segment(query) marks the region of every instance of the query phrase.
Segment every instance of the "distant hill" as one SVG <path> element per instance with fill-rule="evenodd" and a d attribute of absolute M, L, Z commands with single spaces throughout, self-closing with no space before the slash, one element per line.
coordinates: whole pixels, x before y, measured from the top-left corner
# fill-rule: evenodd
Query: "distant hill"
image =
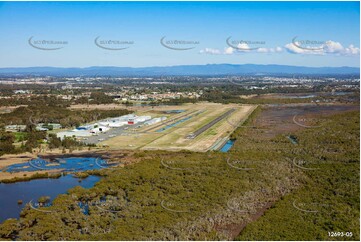
<path fill-rule="evenodd" d="M 291 75 L 295 74 L 314 75 L 360 75 L 360 68 L 350 67 L 309 67 L 299 66 L 277 65 L 238 64 L 208 64 L 206 65 L 185 65 L 173 66 L 151 67 L 139 67 L 137 68 L 127 67 L 100 66 L 81 68 L 40 67 L 12 68 L 0 68 L 0 75 L 41 75 L 64 76 L 92 76 L 99 75 L 122 76 L 159 76 L 164 75 L 187 76 L 195 75 L 200 76 L 223 75 L 280 75 L 284 74 Z"/>

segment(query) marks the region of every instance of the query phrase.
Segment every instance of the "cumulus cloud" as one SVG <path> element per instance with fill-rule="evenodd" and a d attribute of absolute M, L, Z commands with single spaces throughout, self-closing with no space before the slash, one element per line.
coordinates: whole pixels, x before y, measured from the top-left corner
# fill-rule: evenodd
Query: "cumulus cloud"
<path fill-rule="evenodd" d="M 252 48 L 246 43 L 240 43 L 236 46 L 230 46 L 223 49 L 207 48 L 200 50 L 199 54 L 222 55 L 229 55 L 245 53 L 262 53 L 267 54 L 280 53 L 285 50 L 290 53 L 294 54 L 313 55 L 330 55 L 347 56 L 351 56 L 360 55 L 360 48 L 350 45 L 348 47 L 344 47 L 341 43 L 335 41 L 329 40 L 330 41 L 323 42 L 318 45 L 315 44 L 313 45 L 302 42 L 295 41 L 291 43 L 286 44 L 283 48 L 278 46 L 273 48 L 259 47 L 261 48 Z"/>
<path fill-rule="evenodd" d="M 222 55 L 230 55 L 240 53 L 251 53 L 249 52 L 258 53 L 279 53 L 283 51 L 283 48 L 279 47 L 273 48 L 250 48 L 248 44 L 246 43 L 242 43 L 237 45 L 237 48 L 230 47 L 226 47 L 222 50 L 219 49 L 207 48 L 200 50 L 199 54 L 203 54 Z"/>
<path fill-rule="evenodd" d="M 279 53 L 283 51 L 284 50 L 280 47 L 275 47 L 277 48 L 258 48 L 256 51 L 260 53 Z"/>
<path fill-rule="evenodd" d="M 239 43 L 236 47 L 238 48 L 233 48 L 239 52 L 249 52 L 253 49 L 246 43 Z"/>
<path fill-rule="evenodd" d="M 222 54 L 220 50 L 218 49 L 208 48 L 207 48 L 200 50 L 201 55 L 202 54 L 206 54 L 217 55 Z"/>
<path fill-rule="evenodd" d="M 320 54 L 322 50 L 323 49 L 314 48 L 316 47 L 307 46 L 300 48 L 301 46 L 302 45 L 298 42 L 294 42 L 296 43 L 289 43 L 284 46 L 287 51 L 294 54 Z"/>
<path fill-rule="evenodd" d="M 348 46 L 350 47 L 344 48 L 344 54 L 349 55 L 360 55 L 360 48 L 358 48 L 351 44 L 351 45 Z"/>
<path fill-rule="evenodd" d="M 344 48 L 339 42 L 329 41 L 328 41 L 323 45 L 322 46 L 325 53 L 339 53 L 343 52 Z"/>
<path fill-rule="evenodd" d="M 235 49 L 231 47 L 225 47 L 224 50 L 224 54 L 230 55 L 234 53 L 235 51 Z"/>
<path fill-rule="evenodd" d="M 276 47 L 275 51 L 276 49 L 276 52 L 282 52 L 283 50 L 283 48 L 281 47 Z"/>
<path fill-rule="evenodd" d="M 292 43 L 289 43 L 285 45 L 285 49 L 289 52 L 295 54 L 316 55 L 325 55 L 329 54 L 340 55 L 359 55 L 361 50 L 353 45 L 349 45 L 348 47 L 344 47 L 341 43 L 329 40 L 330 41 L 327 41 L 323 44 L 318 46 L 302 45 L 302 43 L 296 41 Z"/>

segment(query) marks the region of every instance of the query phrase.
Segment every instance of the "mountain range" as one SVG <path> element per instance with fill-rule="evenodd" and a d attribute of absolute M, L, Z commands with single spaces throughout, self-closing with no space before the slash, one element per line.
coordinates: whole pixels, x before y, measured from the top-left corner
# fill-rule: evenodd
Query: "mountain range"
<path fill-rule="evenodd" d="M 210 76 L 241 75 L 293 75 L 297 74 L 304 75 L 360 75 L 360 68 L 354 67 L 311 67 L 301 66 L 279 65 L 272 64 L 268 65 L 248 64 L 208 64 L 206 65 L 190 65 L 168 66 L 142 67 L 134 67 L 97 66 L 81 68 L 45 67 L 22 67 L 0 68 L 0 75 L 39 75 L 62 76 L 102 76 L 106 75 L 113 76 L 168 76 Z"/>

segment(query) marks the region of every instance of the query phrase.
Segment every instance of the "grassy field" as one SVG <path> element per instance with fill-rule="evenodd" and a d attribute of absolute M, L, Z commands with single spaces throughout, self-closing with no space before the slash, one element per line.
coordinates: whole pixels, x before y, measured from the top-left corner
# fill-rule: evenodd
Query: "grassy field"
<path fill-rule="evenodd" d="M 112 149 L 132 149 L 155 150 L 159 149 L 164 150 L 180 150 L 184 149 L 194 151 L 207 151 L 218 139 L 228 137 L 231 132 L 235 129 L 238 124 L 247 118 L 257 106 L 251 105 L 242 105 L 230 104 L 226 105 L 211 103 L 198 103 L 193 105 L 188 104 L 180 106 L 155 107 L 150 110 L 140 110 L 135 113 L 138 115 L 149 115 L 153 117 L 158 117 L 165 116 L 168 118 L 162 123 L 158 123 L 151 126 L 142 127 L 129 134 L 115 137 L 99 144 L 108 146 Z M 237 109 L 230 116 L 224 119 L 194 139 L 186 139 L 186 136 L 233 108 Z M 193 116 L 189 119 L 161 132 L 155 132 L 158 130 L 177 121 L 189 116 Z M 186 110 L 178 114 L 164 114 L 165 110 Z"/>

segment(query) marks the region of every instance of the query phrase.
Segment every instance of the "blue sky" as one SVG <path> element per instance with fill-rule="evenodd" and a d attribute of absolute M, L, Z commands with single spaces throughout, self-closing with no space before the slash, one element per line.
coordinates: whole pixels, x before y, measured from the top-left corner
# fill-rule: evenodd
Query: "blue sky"
<path fill-rule="evenodd" d="M 359 2 L 145 2 L 0 2 L 0 67 L 56 66 L 61 67 L 112 66 L 125 66 L 129 67 L 227 63 L 238 64 L 281 64 L 303 66 L 347 66 L 360 67 L 360 41 L 360 11 Z M 173 44 L 174 40 L 187 41 L 186 44 Z M 62 44 L 49 43 L 62 40 Z M 159 40 L 164 37 L 163 46 Z M 56 50 L 45 50 L 43 49 L 61 48 Z M 126 47 L 127 49 L 113 50 Z M 228 45 L 225 41 L 229 38 Z"/>

